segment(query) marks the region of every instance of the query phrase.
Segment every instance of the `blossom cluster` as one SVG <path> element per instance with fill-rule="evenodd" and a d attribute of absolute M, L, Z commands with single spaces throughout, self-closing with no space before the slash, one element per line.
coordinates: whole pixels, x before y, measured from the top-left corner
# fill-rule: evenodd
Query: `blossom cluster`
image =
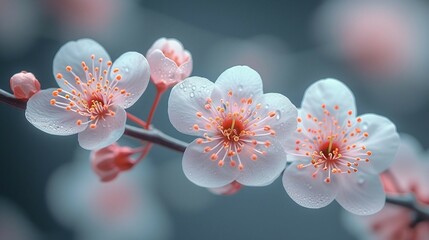
<path fill-rule="evenodd" d="M 215 82 L 202 77 L 190 76 L 193 67 L 191 54 L 175 39 L 161 38 L 154 43 L 145 56 L 136 52 L 126 52 L 113 63 L 103 47 L 93 40 L 85 39 L 67 43 L 59 50 L 54 59 L 53 70 L 59 87 L 37 91 L 41 88 L 30 80 L 21 86 L 36 86 L 37 90 L 28 95 L 26 114 L 28 121 L 36 127 L 50 134 L 65 135 L 78 134 L 79 146 L 94 151 L 91 156 L 94 169 L 102 181 L 111 181 L 121 172 L 130 169 L 146 156 L 151 147 L 150 143 L 142 143 L 143 147 L 134 149 L 120 146 L 115 143 L 124 134 L 127 117 L 148 130 L 159 98 L 166 89 L 172 87 L 168 102 L 168 114 L 170 122 L 179 132 L 197 137 L 184 151 L 182 165 L 186 177 L 196 185 L 207 188 L 214 193 L 227 195 L 235 193 L 243 186 L 265 186 L 271 184 L 281 175 L 285 191 L 299 205 L 309 208 L 322 208 L 335 200 L 345 209 L 354 214 L 367 215 L 380 211 L 384 207 L 386 195 L 379 175 L 388 169 L 395 157 L 399 144 L 399 136 L 393 123 L 385 117 L 374 114 L 358 115 L 353 93 L 346 85 L 336 79 L 323 79 L 312 84 L 306 91 L 299 109 L 285 96 L 279 93 L 264 93 L 261 76 L 248 66 L 234 66 L 224 71 Z M 159 93 L 146 123 L 125 111 L 141 97 L 148 85 L 150 78 Z M 16 94 L 26 92 L 15 86 Z M 142 154 L 136 160 L 132 156 L 138 153 Z"/>

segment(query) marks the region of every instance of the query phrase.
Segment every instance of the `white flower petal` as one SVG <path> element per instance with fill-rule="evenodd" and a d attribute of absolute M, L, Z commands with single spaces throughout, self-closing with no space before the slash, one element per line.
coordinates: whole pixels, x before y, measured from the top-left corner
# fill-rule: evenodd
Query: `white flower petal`
<path fill-rule="evenodd" d="M 204 108 L 207 98 L 209 98 L 214 86 L 213 82 L 201 77 L 189 77 L 175 86 L 173 88 L 170 94 L 168 104 L 168 113 L 170 121 L 177 130 L 185 134 L 194 135 L 202 135 L 202 134 L 193 130 L 193 125 L 198 124 L 204 127 L 205 121 L 201 118 L 196 117 L 196 112 L 208 113 L 208 111 Z"/>
<path fill-rule="evenodd" d="M 244 167 L 240 172 L 240 175 L 235 180 L 243 185 L 250 186 L 264 186 L 272 182 L 279 176 L 286 166 L 286 154 L 281 146 L 279 142 L 275 141 L 274 139 L 270 139 L 271 145 L 268 149 L 264 146 L 258 150 L 267 152 L 263 155 L 257 153 L 257 160 L 251 160 L 251 154 L 254 152 L 248 153 L 245 146 L 240 154 L 239 152 L 240 159 Z"/>
<path fill-rule="evenodd" d="M 57 135 L 71 135 L 82 131 L 88 126 L 84 125 L 77 125 L 77 121 L 80 120 L 84 123 L 87 119 L 87 117 L 82 116 L 72 111 L 66 111 L 66 110 L 50 104 L 50 100 L 53 99 L 52 93 L 55 89 L 51 88 L 40 91 L 31 97 L 27 103 L 27 107 L 25 113 L 27 120 L 36 127 L 41 130 L 47 133 Z"/>
<path fill-rule="evenodd" d="M 283 146 L 286 140 L 292 138 L 292 134 L 295 132 L 297 124 L 297 111 L 296 107 L 292 104 L 288 98 L 280 94 L 276 93 L 268 93 L 263 95 L 254 102 L 259 103 L 263 106 L 258 112 L 262 116 L 266 116 L 270 112 L 275 112 L 276 116 L 272 118 L 267 119 L 263 124 L 268 125 L 276 132 L 276 138 Z"/>
<path fill-rule="evenodd" d="M 332 181 L 329 183 L 325 183 L 323 174 L 318 174 L 313 179 L 312 175 L 315 170 L 312 166 L 301 169 L 298 169 L 297 166 L 300 162 L 295 162 L 290 166 L 285 169 L 283 176 L 283 185 L 287 193 L 295 202 L 304 207 L 309 208 L 321 208 L 326 206 L 332 202 L 335 198 L 337 192 L 338 182 L 336 181 Z"/>
<path fill-rule="evenodd" d="M 184 153 L 182 164 L 183 170 L 186 176 L 190 181 L 199 186 L 208 188 L 212 188 L 221 187 L 234 181 L 239 173 L 237 167 L 232 168 L 227 164 L 221 167 L 218 165 L 218 161 L 214 161 L 210 159 L 211 153 L 204 153 L 204 148 L 209 144 L 197 144 L 196 140 L 189 144 Z M 214 141 L 209 145 L 213 146 L 218 143 Z"/>
<path fill-rule="evenodd" d="M 322 104 L 326 104 L 326 110 L 328 110 L 338 121 L 340 125 L 349 117 L 355 118 L 353 117 L 356 116 L 356 109 L 355 100 L 353 94 L 348 87 L 341 82 L 337 80 L 333 79 L 327 79 L 323 80 L 320 80 L 311 85 L 306 91 L 304 95 L 301 108 L 305 117 L 309 113 L 321 120 L 325 116 L 322 108 Z M 352 111 L 352 115 L 350 117 L 348 114 L 349 109 Z M 335 106 L 338 106 L 338 110 L 335 109 Z"/>
<path fill-rule="evenodd" d="M 227 95 L 229 91 L 232 91 L 234 99 L 238 102 L 243 98 L 256 98 L 263 94 L 263 86 L 262 81 L 260 75 L 256 71 L 251 68 L 247 66 L 236 66 L 228 69 L 223 72 L 218 78 L 215 83 L 219 91 L 213 91 L 212 96 L 213 99 L 219 99 Z"/>
<path fill-rule="evenodd" d="M 151 73 L 151 77 L 155 84 L 162 81 L 166 81 L 167 84 L 171 84 L 179 81 L 183 79 L 182 74 L 177 65 L 174 61 L 166 57 L 161 50 L 153 50 L 148 56 L 148 61 L 150 65 Z"/>
<path fill-rule="evenodd" d="M 193 65 L 193 60 L 191 54 L 187 51 L 185 51 L 185 55 L 189 56 L 188 57 L 188 60 L 178 67 L 181 72 L 182 79 L 183 79 L 187 77 L 192 73 Z"/>
<path fill-rule="evenodd" d="M 97 122 L 97 127 L 94 129 L 88 127 L 85 131 L 78 133 L 78 140 L 81 147 L 86 149 L 91 150 L 102 148 L 107 146 L 115 142 L 123 135 L 125 128 L 126 117 L 126 113 L 124 109 L 118 106 L 114 111 L 116 113 L 114 117 L 106 116 L 105 120 L 101 119 Z"/>
<path fill-rule="evenodd" d="M 369 137 L 364 139 L 363 143 L 366 147 L 368 151 L 371 151 L 370 161 L 369 164 L 364 164 L 375 170 L 378 174 L 388 168 L 394 159 L 400 143 L 399 135 L 396 131 L 395 125 L 388 119 L 384 117 L 378 115 L 372 114 L 366 114 L 361 116 L 362 120 L 362 131 L 369 132 Z"/>
<path fill-rule="evenodd" d="M 98 43 L 91 39 L 79 39 L 81 40 L 67 42 L 66 44 L 62 46 L 56 54 L 53 61 L 53 73 L 55 78 L 58 73 L 61 73 L 63 76 L 70 84 L 75 85 L 74 76 L 70 73 L 66 71 L 66 66 L 71 66 L 74 73 L 78 76 L 83 80 L 87 80 L 81 64 L 83 60 L 92 72 L 92 62 L 91 55 L 95 54 L 95 60 L 98 65 L 98 58 L 103 58 L 103 63 L 110 61 L 110 57 L 104 48 Z M 70 89 L 64 84 L 63 80 L 58 80 L 57 82 L 60 87 L 66 89 Z"/>
<path fill-rule="evenodd" d="M 350 174 L 341 174 L 335 175 L 339 182 L 339 189 L 335 200 L 345 209 L 350 212 L 359 215 L 368 215 L 373 214 L 381 210 L 385 203 L 385 193 L 379 177 L 380 176 L 361 172 Z"/>
<path fill-rule="evenodd" d="M 150 74 L 149 65 L 146 59 L 142 54 L 135 52 L 126 52 L 119 57 L 112 65 L 112 69 L 118 68 L 119 72 L 116 74 L 111 71 L 111 81 L 115 81 L 117 74 L 121 74 L 122 78 L 118 83 L 117 86 L 120 90 L 125 89 L 127 93 L 131 94 L 130 96 L 122 98 L 123 102 L 118 102 L 117 104 L 125 109 L 133 105 L 141 96 L 148 86 Z"/>

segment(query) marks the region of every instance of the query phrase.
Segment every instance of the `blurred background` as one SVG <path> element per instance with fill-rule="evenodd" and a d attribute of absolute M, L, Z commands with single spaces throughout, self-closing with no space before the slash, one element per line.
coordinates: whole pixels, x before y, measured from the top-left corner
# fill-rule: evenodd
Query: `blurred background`
<path fill-rule="evenodd" d="M 355 94 L 358 113 L 377 113 L 391 119 L 396 125 L 399 132 L 414 136 L 425 149 L 429 148 L 429 48 L 428 19 L 429 1 L 410 0 L 406 1 L 381 0 L 265 1 L 211 1 L 185 0 L 181 1 L 117 0 L 0 0 L 0 88 L 9 90 L 9 78 L 22 69 L 34 73 L 44 88 L 56 87 L 52 71 L 52 61 L 56 52 L 65 42 L 86 37 L 92 38 L 104 46 L 113 60 L 126 51 L 137 51 L 144 54 L 159 37 L 178 38 L 193 56 L 194 66 L 192 75 L 202 76 L 214 81 L 225 69 L 235 65 L 249 65 L 261 74 L 265 92 L 280 92 L 288 97 L 299 108 L 305 88 L 316 81 L 328 77 L 336 78 L 346 83 Z M 156 145 L 142 165 L 125 174 L 108 186 L 100 183 L 90 169 L 89 152 L 78 147 L 77 136 L 63 137 L 49 135 L 36 129 L 26 121 L 23 111 L 1 104 L 0 191 L 0 239 L 4 240 L 141 239 L 316 239 L 356 239 L 345 229 L 340 207 L 335 202 L 324 209 L 312 210 L 300 207 L 288 197 L 279 179 L 269 186 L 261 188 L 243 188 L 233 196 L 218 196 L 194 185 L 186 179 L 181 169 L 181 154 Z M 167 120 L 167 95 L 162 99 L 155 116 L 154 125 L 166 133 L 188 142 L 193 138 L 178 133 Z M 145 120 L 156 90 L 150 85 L 141 99 L 129 111 Z M 125 137 L 123 144 L 137 144 L 131 139 Z"/>

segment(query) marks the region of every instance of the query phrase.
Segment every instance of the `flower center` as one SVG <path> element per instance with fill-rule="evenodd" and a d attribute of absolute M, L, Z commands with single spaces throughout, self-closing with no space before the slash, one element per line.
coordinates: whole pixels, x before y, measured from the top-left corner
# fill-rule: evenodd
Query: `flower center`
<path fill-rule="evenodd" d="M 260 113 L 261 108 L 261 104 L 254 104 L 252 98 L 243 98 L 237 101 L 237 98 L 233 98 L 233 93 L 231 89 L 227 95 L 227 99 L 220 99 L 220 104 L 216 106 L 211 98 L 208 98 L 204 106 L 205 112 L 196 112 L 197 118 L 201 119 L 198 124 L 193 125 L 194 131 L 202 132 L 203 138 L 197 139 L 197 144 L 203 144 L 208 145 L 203 148 L 204 153 L 210 154 L 211 161 L 218 161 L 218 166 L 222 168 L 227 160 L 231 167 L 236 167 L 240 170 L 244 170 L 244 164 L 241 158 L 243 156 L 255 161 L 262 155 L 266 154 L 265 150 L 271 146 L 270 140 L 260 140 L 260 137 L 272 136 L 276 134 L 274 130 L 270 126 L 268 121 L 276 116 L 276 112 Z"/>
<path fill-rule="evenodd" d="M 332 137 L 328 137 L 328 141 L 320 145 L 319 150 L 320 155 L 331 158 L 336 154 L 338 154 L 339 149 L 337 144 L 333 142 L 334 138 Z"/>
<path fill-rule="evenodd" d="M 82 74 L 79 76 L 84 76 L 84 80 L 75 73 L 71 66 L 68 66 L 64 69 L 74 77 L 74 84 L 72 84 L 60 73 L 57 74 L 58 81 L 63 81 L 65 87 L 56 89 L 52 93 L 54 98 L 49 101 L 51 105 L 64 109 L 89 118 L 85 123 L 81 120 L 77 120 L 76 125 L 89 124 L 90 128 L 96 128 L 98 121 L 103 120 L 107 117 L 114 117 L 115 113 L 112 108 L 117 101 L 122 101 L 130 95 L 126 89 L 121 89 L 117 86 L 122 77 L 117 68 L 113 69 L 111 75 L 115 78 L 112 80 L 108 79 L 111 72 L 112 61 L 104 63 L 103 58 L 98 58 L 98 65 L 95 60 L 95 55 L 91 55 L 92 63 L 90 68 L 85 61 L 81 62 Z"/>
<path fill-rule="evenodd" d="M 364 142 L 369 135 L 368 133 L 363 131 L 368 127 L 363 123 L 361 118 L 352 119 L 352 110 L 347 111 L 347 119 L 343 122 L 339 122 L 335 115 L 328 111 L 326 105 L 322 104 L 323 116 L 321 120 L 308 113 L 305 119 L 300 117 L 297 120 L 299 125 L 297 131 L 300 136 L 295 143 L 295 150 L 294 155 L 308 157 L 310 163 L 297 165 L 298 169 L 302 169 L 311 166 L 316 170 L 311 174 L 314 178 L 321 172 L 325 177 L 324 181 L 327 183 L 331 182 L 331 174 L 344 173 L 350 174 L 358 171 L 359 162 L 369 162 L 372 152 L 367 150 Z M 336 104 L 333 111 L 341 111 Z"/>
<path fill-rule="evenodd" d="M 247 133 L 244 131 L 244 127 L 242 122 L 234 117 L 232 118 L 228 118 L 224 119 L 222 126 L 223 130 L 222 131 L 225 138 L 224 140 L 227 141 L 232 141 L 239 142 L 241 134 L 245 135 Z"/>

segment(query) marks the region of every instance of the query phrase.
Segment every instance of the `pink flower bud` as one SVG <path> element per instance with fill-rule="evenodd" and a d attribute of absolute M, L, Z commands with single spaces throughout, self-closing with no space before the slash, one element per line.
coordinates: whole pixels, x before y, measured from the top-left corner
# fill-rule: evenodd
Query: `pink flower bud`
<path fill-rule="evenodd" d="M 159 38 L 148 51 L 146 56 L 150 66 L 151 72 L 151 80 L 158 88 L 165 89 L 173 86 L 187 77 L 191 74 L 193 65 L 191 53 L 183 48 L 183 45 L 176 39 Z"/>
<path fill-rule="evenodd" d="M 91 162 L 94 172 L 100 177 L 101 181 L 110 181 L 116 178 L 121 171 L 125 171 L 130 169 L 134 166 L 134 162 L 131 157 L 135 152 L 132 148 L 126 147 L 122 147 L 115 143 L 104 148 L 91 152 Z"/>
<path fill-rule="evenodd" d="M 24 71 L 15 74 L 11 77 L 10 81 L 10 85 L 11 89 L 12 90 L 15 97 L 19 99 L 28 99 L 33 95 L 39 91 L 40 91 L 40 83 L 32 73 Z"/>
<path fill-rule="evenodd" d="M 236 193 L 241 189 L 242 185 L 236 181 L 234 181 L 222 187 L 214 188 L 209 188 L 209 191 L 217 195 L 232 195 Z"/>

